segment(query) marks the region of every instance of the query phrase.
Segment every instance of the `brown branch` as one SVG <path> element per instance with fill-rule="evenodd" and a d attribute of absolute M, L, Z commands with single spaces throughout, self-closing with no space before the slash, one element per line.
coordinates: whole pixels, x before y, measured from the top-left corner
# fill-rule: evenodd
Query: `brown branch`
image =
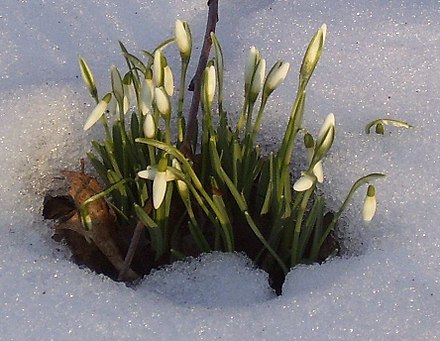
<path fill-rule="evenodd" d="M 192 155 L 192 151 L 191 146 L 197 138 L 197 129 L 198 127 L 197 118 L 201 94 L 201 89 L 202 75 L 207 63 L 209 56 L 212 43 L 210 36 L 211 32 L 215 32 L 216 25 L 218 21 L 218 0 L 209 0 L 207 4 L 209 8 L 203 45 L 199 59 L 197 68 L 194 76 L 190 83 L 189 88 L 193 93 L 186 129 L 184 141 L 181 147 L 182 152 L 188 156 Z"/>

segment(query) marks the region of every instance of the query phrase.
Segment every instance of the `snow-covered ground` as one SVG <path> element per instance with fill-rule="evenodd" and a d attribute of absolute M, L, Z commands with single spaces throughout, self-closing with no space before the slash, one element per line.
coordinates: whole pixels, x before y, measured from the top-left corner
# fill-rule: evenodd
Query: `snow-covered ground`
<path fill-rule="evenodd" d="M 175 18 L 189 20 L 198 46 L 205 22 L 207 0 L 53 0 L 2 0 L 0 11 L 0 227 L 0 340 L 214 340 L 328 340 L 432 340 L 440 338 L 440 133 L 440 0 L 349 1 L 345 0 L 220 0 L 220 19 L 218 31 L 226 57 L 228 111 L 236 112 L 242 97 L 242 64 L 249 46 L 257 45 L 270 64 L 280 58 L 291 62 L 292 70 L 283 87 L 278 90 L 264 123 L 265 145 L 276 143 L 287 120 L 302 54 L 313 32 L 324 22 L 329 26 L 326 47 L 308 93 L 306 126 L 315 133 L 328 112 L 335 112 L 337 123 L 336 143 L 325 163 L 326 181 L 323 189 L 332 199 L 332 205 L 340 204 L 355 178 L 373 171 L 386 172 L 387 178 L 377 183 L 379 206 L 377 216 L 369 226 L 364 226 L 358 215 L 363 195 L 358 195 L 347 215 L 343 239 L 350 254 L 321 265 L 297 267 L 289 273 L 281 296 L 276 298 L 267 284 L 267 276 L 242 256 L 223 254 L 208 255 L 195 262 L 180 263 L 151 275 L 135 290 L 79 268 L 68 260 L 68 250 L 50 239 L 51 232 L 41 218 L 42 198 L 60 169 L 76 167 L 88 148 L 88 141 L 97 129 L 86 135 L 81 129 L 92 103 L 80 79 L 77 60 L 78 53 L 85 57 L 94 70 L 102 91 L 108 87 L 108 68 L 110 64 L 123 65 L 117 41 L 122 40 L 130 50 L 150 49 L 166 35 L 171 36 Z M 413 123 L 415 129 L 388 128 L 384 136 L 367 135 L 362 131 L 367 123 L 379 117 L 395 118 Z"/>

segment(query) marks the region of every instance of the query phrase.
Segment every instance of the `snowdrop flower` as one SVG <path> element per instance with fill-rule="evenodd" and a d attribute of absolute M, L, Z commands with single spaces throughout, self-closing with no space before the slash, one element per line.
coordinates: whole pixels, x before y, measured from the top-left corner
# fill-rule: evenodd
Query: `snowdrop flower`
<path fill-rule="evenodd" d="M 106 110 L 108 105 L 111 101 L 112 95 L 111 93 L 107 93 L 103 98 L 96 106 L 86 121 L 86 122 L 83 128 L 84 131 L 88 130 L 91 127 L 99 120 Z"/>
<path fill-rule="evenodd" d="M 245 92 L 246 90 L 246 93 L 250 86 L 255 70 L 260 59 L 260 54 L 258 49 L 254 46 L 252 46 L 250 50 L 248 55 L 247 60 L 245 67 Z"/>
<path fill-rule="evenodd" d="M 253 102 L 255 101 L 263 86 L 264 82 L 265 72 L 266 68 L 266 64 L 265 59 L 261 58 L 258 63 L 255 69 L 251 82 L 250 89 L 249 93 L 250 101 Z"/>
<path fill-rule="evenodd" d="M 327 27 L 326 24 L 323 24 L 313 37 L 307 48 L 300 70 L 300 80 L 307 82 L 312 74 L 317 64 L 322 52 L 323 47 L 325 40 Z"/>
<path fill-rule="evenodd" d="M 371 221 L 373 218 L 375 214 L 377 205 L 376 198 L 375 188 L 372 184 L 368 186 L 367 194 L 365 198 L 362 213 L 363 220 L 367 223 Z"/>
<path fill-rule="evenodd" d="M 307 190 L 311 188 L 315 182 L 315 178 L 309 174 L 307 173 L 303 173 L 301 177 L 296 181 L 293 187 L 294 190 L 298 192 L 302 192 Z"/>
<path fill-rule="evenodd" d="M 176 43 L 182 58 L 185 59 L 189 59 L 189 58 L 191 54 L 192 45 L 192 41 L 191 34 L 189 26 L 187 22 L 183 22 L 180 20 L 176 20 L 175 29 L 175 35 Z"/>
<path fill-rule="evenodd" d="M 171 68 L 167 65 L 166 65 L 163 70 L 164 75 L 163 84 L 165 90 L 168 95 L 169 96 L 173 96 L 174 90 L 174 85 L 173 74 Z"/>
<path fill-rule="evenodd" d="M 171 110 L 171 107 L 170 100 L 166 92 L 163 87 L 159 87 L 158 89 L 157 86 L 154 90 L 154 95 L 157 108 L 161 114 L 164 118 L 168 118 L 170 114 Z"/>
<path fill-rule="evenodd" d="M 216 76 L 215 69 L 214 65 L 210 65 L 205 69 L 204 80 L 204 86 L 205 98 L 207 102 L 208 105 L 212 105 L 213 100 L 214 98 L 216 86 Z"/>
<path fill-rule="evenodd" d="M 265 83 L 264 92 L 268 95 L 276 89 L 284 80 L 289 70 L 290 65 L 288 62 L 278 61 L 273 66 L 269 72 Z"/>
<path fill-rule="evenodd" d="M 330 113 L 326 118 L 324 122 L 319 131 L 316 143 L 315 152 L 318 156 L 320 161 L 330 148 L 332 144 L 334 139 L 335 129 L 335 119 L 334 114 Z"/>
<path fill-rule="evenodd" d="M 154 95 L 154 89 L 153 80 L 148 78 L 143 81 L 141 88 L 141 108 L 140 108 L 143 115 L 145 115 L 150 112 L 152 107 Z"/>
<path fill-rule="evenodd" d="M 167 164 L 168 162 L 166 158 L 162 158 L 157 165 L 153 166 L 148 166 L 146 170 L 138 172 L 138 177 L 154 181 L 153 182 L 153 206 L 156 210 L 160 207 L 165 197 L 167 185 L 167 182 L 175 180 L 175 176 L 171 171 L 167 169 Z"/>
<path fill-rule="evenodd" d="M 143 130 L 145 137 L 150 138 L 154 138 L 156 133 L 156 125 L 153 116 L 150 114 L 152 113 L 147 113 L 145 117 L 145 120 L 143 126 Z"/>

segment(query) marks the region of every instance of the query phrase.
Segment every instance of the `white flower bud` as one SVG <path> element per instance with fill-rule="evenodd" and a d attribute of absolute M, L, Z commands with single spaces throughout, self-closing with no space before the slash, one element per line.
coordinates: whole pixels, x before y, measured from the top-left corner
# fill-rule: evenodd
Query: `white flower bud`
<path fill-rule="evenodd" d="M 164 74 L 163 85 L 166 92 L 170 97 L 173 96 L 174 90 L 174 85 L 173 74 L 171 69 L 168 65 L 166 66 L 165 66 L 163 70 Z"/>
<path fill-rule="evenodd" d="M 252 81 L 252 78 L 259 60 L 260 60 L 260 54 L 258 49 L 254 46 L 252 46 L 250 50 L 248 55 L 247 60 L 245 67 L 245 89 L 247 90 L 250 85 Z"/>
<path fill-rule="evenodd" d="M 302 63 L 300 70 L 300 79 L 307 82 L 314 70 L 320 58 L 325 40 L 327 27 L 324 23 L 320 28 L 315 34 L 309 44 Z"/>
<path fill-rule="evenodd" d="M 251 83 L 250 90 L 250 97 L 251 101 L 255 101 L 263 86 L 264 82 L 265 73 L 266 65 L 265 59 L 261 58 L 258 63 L 255 70 Z"/>
<path fill-rule="evenodd" d="M 79 58 L 79 62 L 81 74 L 84 82 L 93 98 L 97 98 L 97 90 L 95 80 L 92 72 L 86 61 L 80 56 Z"/>
<path fill-rule="evenodd" d="M 152 117 L 151 113 L 147 113 L 145 117 L 145 120 L 143 125 L 143 129 L 145 137 L 149 138 L 153 138 L 155 137 L 156 129 L 156 124 L 155 124 L 153 116 Z"/>
<path fill-rule="evenodd" d="M 213 101 L 215 93 L 216 85 L 216 76 L 215 69 L 214 65 L 211 65 L 206 68 L 205 72 L 204 83 L 205 97 L 208 102 L 209 105 L 211 105 Z"/>
<path fill-rule="evenodd" d="M 156 87 L 154 90 L 155 100 L 157 108 L 161 114 L 164 118 L 168 118 L 170 114 L 171 110 L 171 106 L 169 97 L 162 86 L 158 88 Z"/>
<path fill-rule="evenodd" d="M 365 198 L 364 204 L 362 212 L 362 215 L 364 222 L 368 223 L 372 220 L 375 214 L 377 205 L 375 190 L 375 188 L 372 184 L 368 186 L 367 194 Z"/>
<path fill-rule="evenodd" d="M 334 114 L 330 113 L 326 118 L 324 122 L 319 131 L 316 143 L 315 154 L 319 155 L 319 161 L 327 153 L 333 143 L 335 131 L 335 119 Z"/>
<path fill-rule="evenodd" d="M 289 70 L 290 64 L 287 62 L 278 61 L 270 70 L 266 80 L 265 87 L 265 91 L 269 94 L 277 88 L 284 80 Z"/>
<path fill-rule="evenodd" d="M 176 43 L 182 58 L 189 58 L 191 54 L 191 47 L 192 43 L 191 39 L 191 35 L 189 27 L 187 23 L 180 20 L 176 20 L 175 29 L 175 33 Z"/>

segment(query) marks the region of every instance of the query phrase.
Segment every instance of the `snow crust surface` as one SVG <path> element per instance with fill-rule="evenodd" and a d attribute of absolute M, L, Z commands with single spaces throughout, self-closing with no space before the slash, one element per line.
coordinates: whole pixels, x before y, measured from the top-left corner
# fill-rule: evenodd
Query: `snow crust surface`
<path fill-rule="evenodd" d="M 42 199 L 61 169 L 77 167 L 97 129 L 83 134 L 82 126 L 91 109 L 92 102 L 81 81 L 77 61 L 78 54 L 83 55 L 92 67 L 102 93 L 109 88 L 108 67 L 112 64 L 123 66 L 117 41 L 122 40 L 130 50 L 151 49 L 166 36 L 171 36 L 176 18 L 190 21 L 198 53 L 206 15 L 206 0 L 129 0 L 25 1 L 3 0 L 0 14 L 0 213 L 0 340 L 212 340 L 216 339 L 231 340 L 434 340 L 440 338 L 440 180 L 438 168 L 440 163 L 440 81 L 440 1 L 374 0 L 370 1 L 322 0 L 299 1 L 267 0 L 220 1 L 218 32 L 226 58 L 226 108 L 233 116 L 242 101 L 242 65 L 250 45 L 258 46 L 270 64 L 281 58 L 291 63 L 291 72 L 284 84 L 274 95 L 264 122 L 262 145 L 270 148 L 278 143 L 288 118 L 303 52 L 314 31 L 324 22 L 329 26 L 325 50 L 310 85 L 304 125 L 315 135 L 328 112 L 336 113 L 337 135 L 332 151 L 324 163 L 326 179 L 322 189 L 330 198 L 329 205 L 336 209 L 356 178 L 371 172 L 383 172 L 388 176 L 377 184 L 378 214 L 370 225 L 364 226 L 359 217 L 362 195 L 356 197 L 345 218 L 345 225 L 340 232 L 347 255 L 320 265 L 300 266 L 289 271 L 281 297 L 276 297 L 267 283 L 267 275 L 256 268 L 242 255 L 216 253 L 172 265 L 149 276 L 135 290 L 71 264 L 66 247 L 52 241 L 49 227 L 41 219 Z M 365 125 L 376 118 L 393 118 L 409 122 L 415 128 L 406 130 L 386 126 L 385 136 L 364 133 Z"/>

